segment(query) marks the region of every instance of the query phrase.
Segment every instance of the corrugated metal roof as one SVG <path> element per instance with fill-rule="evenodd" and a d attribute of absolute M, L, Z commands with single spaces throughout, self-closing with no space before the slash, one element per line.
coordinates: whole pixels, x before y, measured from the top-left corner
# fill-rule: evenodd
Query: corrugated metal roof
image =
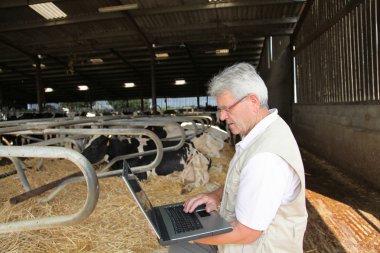
<path fill-rule="evenodd" d="M 175 97 L 205 95 L 205 84 L 209 78 L 221 69 L 238 61 L 248 61 L 258 66 L 265 38 L 269 36 L 287 36 L 292 34 L 306 1 L 298 0 L 226 0 L 212 5 L 206 0 L 185 1 L 181 0 L 75 0 L 51 0 L 69 16 L 55 21 L 48 21 L 34 11 L 22 0 L 1 0 L 0 7 L 0 82 L 3 101 L 15 101 L 19 103 L 36 102 L 36 69 L 32 66 L 38 54 L 42 56 L 41 62 L 47 66 L 42 71 L 41 79 L 44 87 L 52 87 L 55 91 L 45 95 L 45 102 L 74 101 L 84 100 L 75 87 L 79 84 L 87 84 L 90 88 L 86 96 L 87 100 L 137 98 L 141 96 L 151 97 L 151 52 L 168 52 L 169 59 L 155 59 L 155 83 L 158 97 Z M 138 3 L 138 9 L 100 13 L 99 8 Z M 187 79 L 188 84 L 180 87 L 173 85 L 175 78 L 183 77 Z M 215 55 L 215 49 L 229 48 L 230 54 L 222 56 Z M 123 88 L 124 82 L 136 82 L 136 88 L 128 89 Z M 92 64 L 88 61 L 92 58 L 103 58 L 103 64 Z M 29 0 L 30 4 L 45 2 L 47 0 Z"/>

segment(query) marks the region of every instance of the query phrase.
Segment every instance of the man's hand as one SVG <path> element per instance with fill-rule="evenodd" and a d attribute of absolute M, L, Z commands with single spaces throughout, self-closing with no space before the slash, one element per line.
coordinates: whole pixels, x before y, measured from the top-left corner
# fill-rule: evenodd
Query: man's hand
<path fill-rule="evenodd" d="M 220 203 L 222 194 L 223 194 L 223 186 L 215 191 L 209 193 L 205 193 L 199 194 L 187 200 L 184 204 L 184 212 L 188 213 L 192 213 L 199 206 L 203 204 L 207 207 L 204 209 L 208 212 L 216 211 Z"/>

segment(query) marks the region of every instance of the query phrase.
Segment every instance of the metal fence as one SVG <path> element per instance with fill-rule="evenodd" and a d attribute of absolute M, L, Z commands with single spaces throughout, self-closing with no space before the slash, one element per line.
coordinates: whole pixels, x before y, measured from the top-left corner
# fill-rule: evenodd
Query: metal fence
<path fill-rule="evenodd" d="M 306 16 L 294 40 L 295 46 L 295 89 L 296 95 L 295 99 L 296 103 L 309 104 L 350 103 L 380 103 L 379 80 L 379 0 L 317 0 L 310 1 Z"/>

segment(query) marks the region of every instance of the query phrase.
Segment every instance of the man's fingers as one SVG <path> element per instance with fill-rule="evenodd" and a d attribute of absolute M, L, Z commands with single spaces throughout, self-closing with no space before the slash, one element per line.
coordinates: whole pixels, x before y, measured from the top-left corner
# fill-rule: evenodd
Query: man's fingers
<path fill-rule="evenodd" d="M 186 212 L 190 212 L 190 213 L 194 211 L 196 207 L 198 207 L 200 205 L 205 203 L 206 202 L 201 199 L 205 196 L 199 195 L 196 196 L 186 201 L 184 205 L 184 211 Z"/>
<path fill-rule="evenodd" d="M 192 213 L 199 205 L 206 204 L 206 211 L 209 212 L 216 211 L 217 209 L 217 204 L 215 199 L 214 196 L 213 196 L 209 194 L 199 194 L 185 201 L 184 206 L 184 212 L 188 213 Z"/>

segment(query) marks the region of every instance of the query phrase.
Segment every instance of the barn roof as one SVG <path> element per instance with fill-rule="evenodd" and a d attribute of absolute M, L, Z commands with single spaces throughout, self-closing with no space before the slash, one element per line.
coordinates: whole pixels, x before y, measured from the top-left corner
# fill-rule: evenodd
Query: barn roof
<path fill-rule="evenodd" d="M 27 5 L 48 2 L 41 0 L 1 0 L 0 5 L 0 78 L 1 92 L 3 100 L 25 103 L 32 103 L 37 101 L 36 69 L 35 64 L 41 61 L 41 82 L 43 87 L 50 87 L 55 90 L 50 93 L 44 93 L 45 102 L 60 102 L 93 100 L 110 100 L 146 97 L 152 97 L 152 58 L 156 59 L 154 64 L 156 91 L 157 97 L 176 97 L 201 96 L 206 94 L 205 83 L 221 69 L 236 62 L 246 61 L 258 66 L 263 50 L 265 38 L 269 36 L 289 36 L 293 33 L 307 0 L 230 0 L 220 1 L 196 0 L 50 0 L 65 13 L 67 17 L 48 21 Z M 178 86 L 174 85 L 175 79 L 186 79 L 186 85 Z M 90 89 L 85 92 L 78 91 L 77 85 L 87 85 Z M 156 58 L 158 53 L 168 53 L 168 58 Z M 229 54 L 216 54 L 221 49 L 229 49 Z M 134 88 L 125 88 L 124 83 L 136 83 Z M 128 10 L 119 10 L 127 6 Z M 111 7 L 111 12 L 104 8 Z"/>

